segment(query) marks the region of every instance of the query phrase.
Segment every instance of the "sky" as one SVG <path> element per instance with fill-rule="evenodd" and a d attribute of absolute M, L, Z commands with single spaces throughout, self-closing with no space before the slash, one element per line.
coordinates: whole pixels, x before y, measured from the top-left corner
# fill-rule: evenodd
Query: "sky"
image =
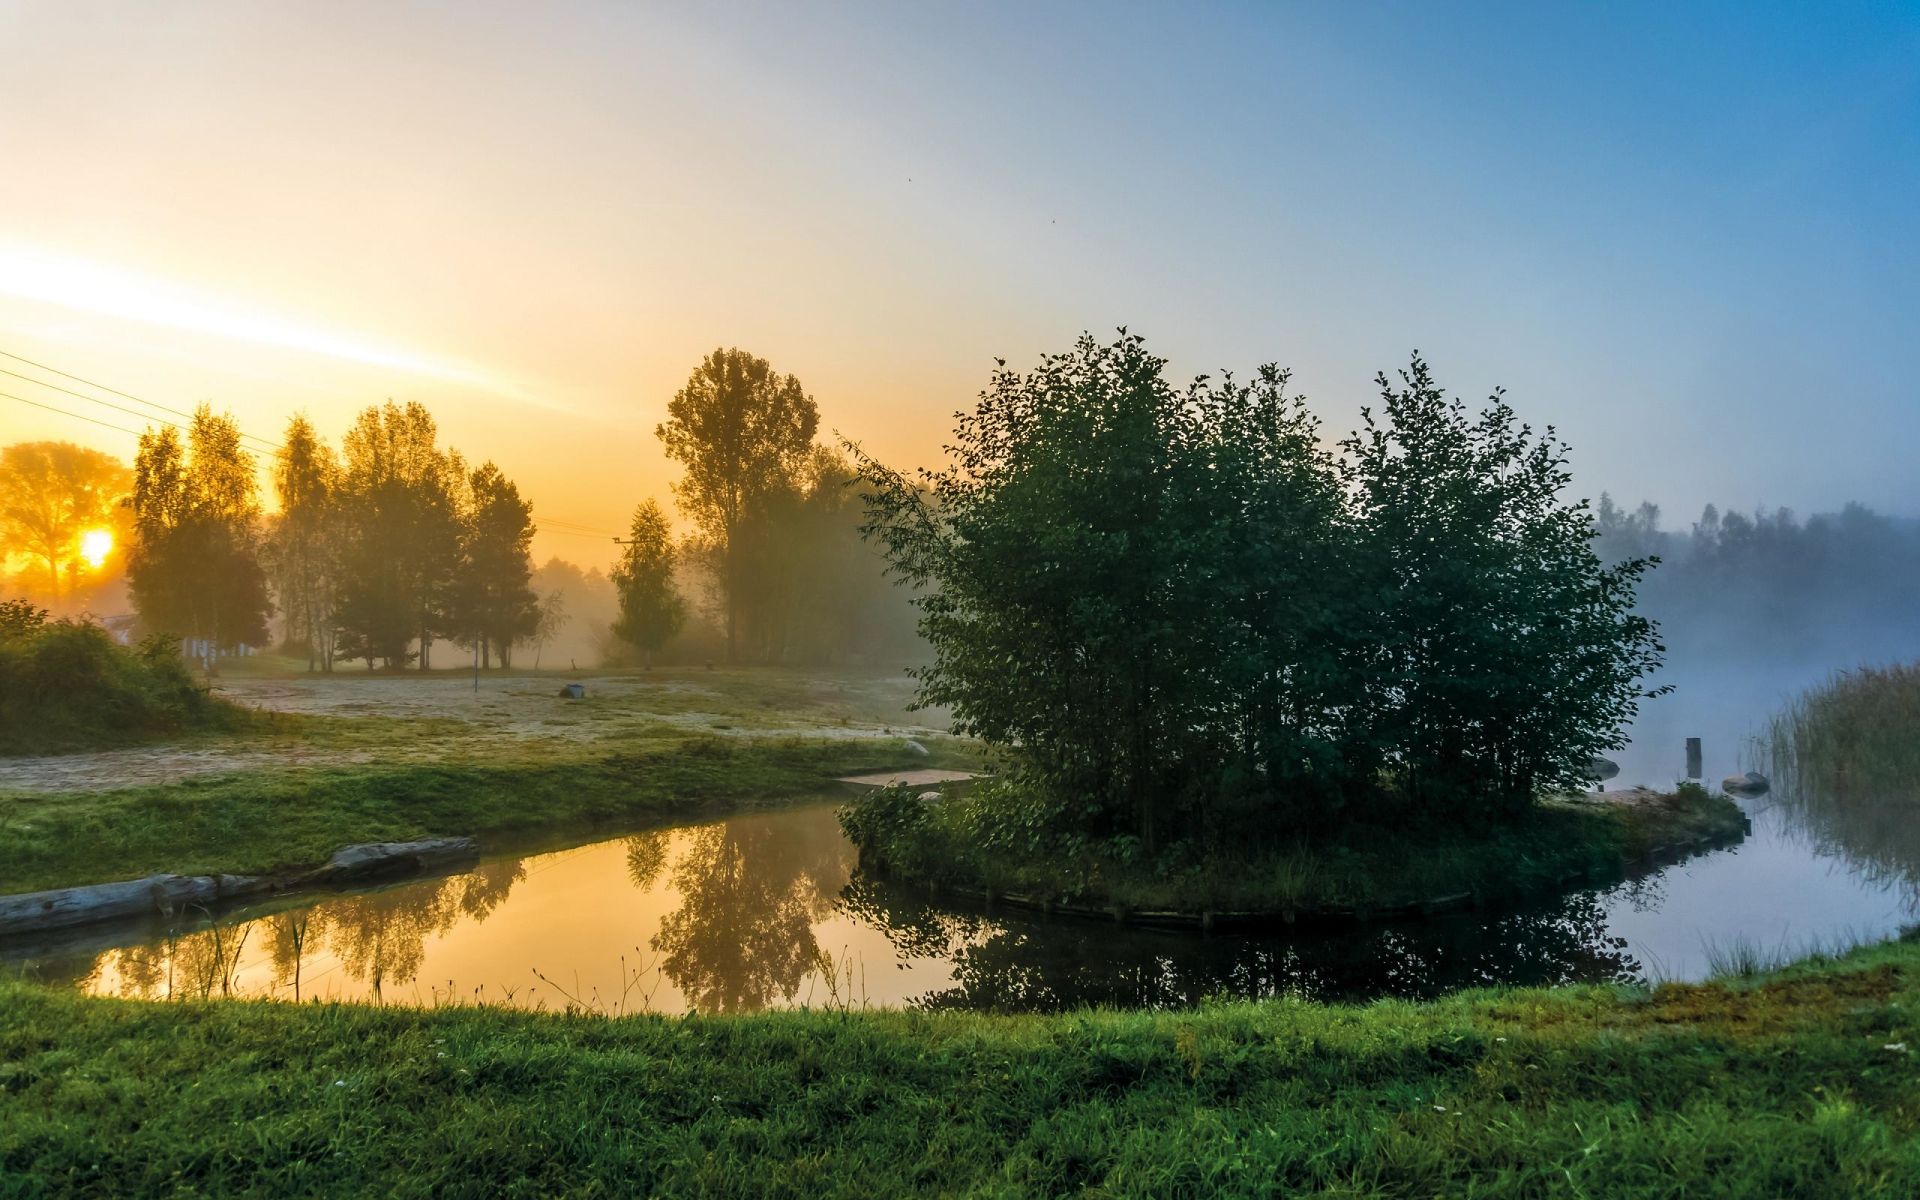
<path fill-rule="evenodd" d="M 1920 389 L 1908 365 L 1920 319 L 1920 4 L 811 5 L 23 3 L 0 0 L 0 349 L 174 409 L 207 401 L 268 442 L 301 410 L 336 441 L 358 409 L 388 398 L 428 403 L 447 442 L 513 476 L 544 522 L 535 551 L 603 565 L 636 502 L 665 497 L 674 474 L 653 432 L 675 390 L 707 351 L 736 344 L 801 377 L 834 432 L 903 468 L 937 461 L 952 415 L 983 387 L 996 355 L 1018 365 L 1122 325 L 1145 335 L 1176 376 L 1283 363 L 1336 438 L 1352 427 L 1378 373 L 1422 351 L 1446 387 L 1474 400 L 1503 385 L 1522 416 L 1571 442 L 1576 491 L 1658 502 L 1680 528 L 1705 505 L 1830 510 L 1849 500 L 1920 514 Z M 61 437 L 131 458 L 136 417 L 0 374 L 0 442 Z M 2 358 L 0 368 L 89 390 Z"/>

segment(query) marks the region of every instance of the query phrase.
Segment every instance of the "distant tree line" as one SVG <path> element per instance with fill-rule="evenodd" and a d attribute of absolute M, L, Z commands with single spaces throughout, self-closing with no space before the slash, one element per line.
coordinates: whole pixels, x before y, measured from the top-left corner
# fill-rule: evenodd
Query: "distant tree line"
<path fill-rule="evenodd" d="M 1920 659 L 1920 623 L 1915 620 L 1915 597 L 1920 596 L 1920 520 L 1883 515 L 1855 502 L 1837 512 L 1800 517 L 1783 507 L 1749 514 L 1708 504 L 1698 519 L 1682 530 L 1663 530 L 1661 508 L 1646 502 L 1628 511 L 1603 494 L 1593 513 L 1598 551 L 1607 562 L 1656 556 L 1661 562 L 1639 589 L 1640 611 L 1660 621 L 1679 661 L 1738 658 L 1773 664 L 1804 660 L 1824 668 L 1852 666 L 1870 660 Z"/>
<path fill-rule="evenodd" d="M 423 406 L 387 404 L 362 411 L 336 455 L 304 417 L 294 417 L 271 467 L 279 513 L 263 520 L 253 459 L 231 418 L 200 407 L 183 441 L 171 426 L 141 436 L 130 496 L 135 541 L 129 557 L 129 585 L 143 624 L 218 648 L 265 645 L 277 596 L 287 643 L 304 651 L 312 668 L 329 669 L 336 660 L 361 659 L 376 667 L 430 666 L 434 643 L 442 639 L 475 651 L 484 664 L 510 665 L 513 646 L 535 630 L 541 611 L 530 586 L 531 507 L 492 462 L 471 469 L 456 451 L 440 449 L 433 419 Z"/>
<path fill-rule="evenodd" d="M 1279 368 L 1173 387 L 1139 337 L 1124 334 L 1110 346 L 1086 338 L 1025 374 L 1000 366 L 973 411 L 960 415 L 948 466 L 908 478 L 862 456 L 873 529 L 904 579 L 924 589 L 916 602 L 934 660 L 919 672 L 922 702 L 951 707 L 957 727 L 1004 749 L 1030 807 L 1004 819 L 1087 837 L 1131 839 L 1149 853 L 1172 842 L 1228 840 L 1366 817 L 1488 819 L 1525 808 L 1544 789 L 1582 786 L 1592 756 L 1615 746 L 1661 656 L 1653 625 L 1632 610 L 1644 559 L 1605 566 L 1594 553 L 1587 505 L 1566 501 L 1566 447 L 1527 428 L 1498 393 L 1479 412 L 1445 396 L 1417 356 L 1335 453 Z"/>
<path fill-rule="evenodd" d="M 819 409 L 797 379 L 740 350 L 715 350 L 672 399 L 657 435 L 684 472 L 673 493 L 694 531 L 680 539 L 666 512 L 650 500 L 637 507 L 609 578 L 556 560 L 536 574 L 528 554 L 535 527 L 530 502 L 493 462 L 472 466 L 455 450 L 440 446 L 435 421 L 424 405 L 388 403 L 362 410 L 335 450 L 303 415 L 293 417 L 267 467 L 276 512 L 264 512 L 255 461 L 233 419 L 202 406 L 183 430 L 165 426 L 142 435 L 131 473 L 109 456 L 58 443 L 11 446 L 0 457 L 0 521 L 34 557 L 52 590 L 71 574 L 80 530 L 105 521 L 124 528 L 129 595 L 145 630 L 173 634 L 209 656 L 267 644 L 277 623 L 281 645 L 319 671 L 356 659 L 373 668 L 432 667 L 436 645 L 449 642 L 492 667 L 564 642 L 570 664 L 585 651 L 610 661 L 822 662 L 911 655 L 916 645 L 911 609 L 886 577 L 884 560 L 863 538 L 860 479 L 840 452 L 815 444 Z"/>

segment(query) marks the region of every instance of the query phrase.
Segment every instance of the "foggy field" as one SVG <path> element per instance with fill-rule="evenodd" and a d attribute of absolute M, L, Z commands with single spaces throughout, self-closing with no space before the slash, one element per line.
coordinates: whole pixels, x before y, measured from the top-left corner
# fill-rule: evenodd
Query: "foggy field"
<path fill-rule="evenodd" d="M 476 692 L 471 675 L 457 671 L 384 675 L 366 673 L 304 674 L 268 659 L 245 661 L 218 682 L 214 693 L 248 709 L 290 718 L 246 733 L 200 735 L 156 745 L 77 753 L 0 759 L 0 792 L 99 791 L 239 773 L 439 761 L 495 761 L 574 756 L 645 740 L 696 733 L 738 738 L 781 736 L 841 739 L 938 736 L 944 723 L 934 714 L 907 712 L 912 683 L 901 674 L 815 672 L 766 668 L 486 673 Z M 556 694 L 569 681 L 585 685 L 587 698 L 569 702 Z"/>

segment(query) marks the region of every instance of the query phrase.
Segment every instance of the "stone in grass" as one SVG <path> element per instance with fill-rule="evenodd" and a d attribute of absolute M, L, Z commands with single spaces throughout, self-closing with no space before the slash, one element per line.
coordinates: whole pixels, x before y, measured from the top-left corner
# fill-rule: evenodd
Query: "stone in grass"
<path fill-rule="evenodd" d="M 574 700 L 583 699 L 585 695 L 585 689 L 583 684 L 575 682 L 565 684 L 558 693 L 559 697 Z"/>
<path fill-rule="evenodd" d="M 904 748 L 917 756 L 929 756 L 930 752 L 925 746 L 916 740 L 909 739 L 904 742 Z"/>

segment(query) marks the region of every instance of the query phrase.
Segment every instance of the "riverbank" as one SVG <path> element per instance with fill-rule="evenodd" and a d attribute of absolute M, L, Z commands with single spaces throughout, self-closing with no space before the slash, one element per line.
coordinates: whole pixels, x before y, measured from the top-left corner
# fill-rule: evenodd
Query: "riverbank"
<path fill-rule="evenodd" d="M 278 772 L 257 771 L 102 791 L 12 794 L 0 798 L 0 895 L 83 885 L 165 872 L 186 875 L 275 875 L 321 863 L 344 844 L 473 836 L 487 849 L 503 842 L 611 830 L 634 830 L 828 794 L 837 775 L 969 762 L 966 745 L 949 739 L 760 737 L 740 738 L 672 731 L 616 749 L 597 746 L 428 762 L 369 763 Z M 394 722 L 393 736 L 406 737 L 405 723 Z"/>
<path fill-rule="evenodd" d="M 18 1193 L 511 1195 L 580 1192 L 818 1196 L 957 1194 L 1508 1196 L 1909 1196 L 1920 1188 L 1920 945 L 1892 943 L 1738 982 L 1654 987 L 1484 990 L 1419 1004 L 1230 1003 L 1179 1013 L 1085 1012 L 1047 1017 L 821 1012 L 683 1018 L 532 1015 L 485 1007 L 420 1011 L 260 1002 L 162 1003 L 95 1000 L 21 984 L 0 984 L 0 1173 Z"/>
<path fill-rule="evenodd" d="M 1344 921 L 1422 914 L 1499 904 L 1587 881 L 1619 878 L 1637 864 L 1740 840 L 1746 819 L 1734 801 L 1690 785 L 1666 794 L 1640 790 L 1546 800 L 1513 822 L 1490 829 L 1357 827 L 1329 840 L 1168 864 L 1120 861 L 1091 849 L 1023 855 L 982 839 L 979 830 L 990 826 L 995 784 L 925 802 L 907 788 L 863 795 L 848 807 L 843 822 L 866 867 L 892 879 L 967 896 L 1057 912 L 1115 916 L 1152 924 L 1204 926 Z"/>

